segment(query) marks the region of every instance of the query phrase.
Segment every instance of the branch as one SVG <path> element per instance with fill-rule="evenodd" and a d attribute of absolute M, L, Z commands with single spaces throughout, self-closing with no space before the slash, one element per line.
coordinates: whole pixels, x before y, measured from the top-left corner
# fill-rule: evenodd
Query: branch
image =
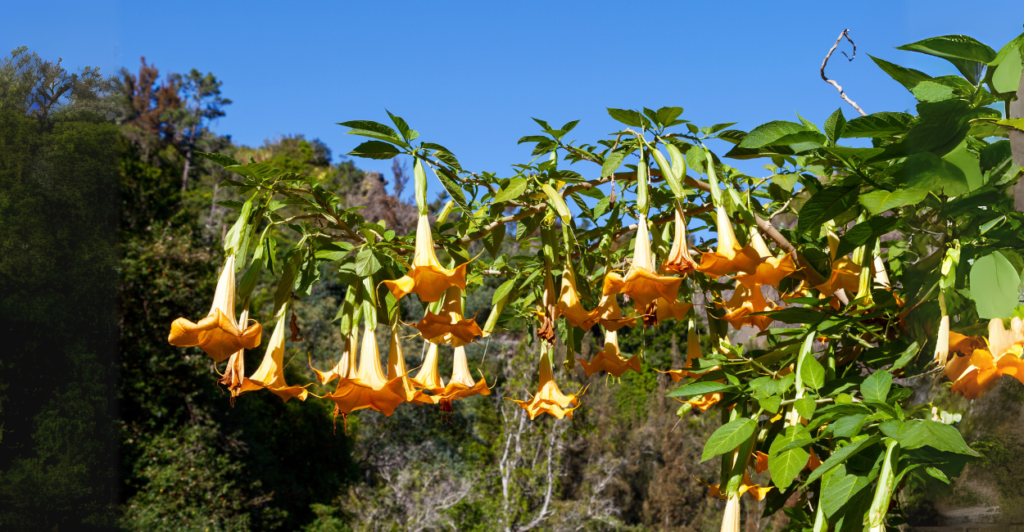
<path fill-rule="evenodd" d="M 848 58 L 849 62 L 855 58 L 856 52 L 856 45 L 848 35 L 849 29 L 844 29 L 837 39 L 835 43 L 831 48 L 822 63 L 820 71 L 821 78 L 826 82 L 834 86 L 839 91 L 840 95 L 844 100 L 855 108 L 862 116 L 866 116 L 866 113 L 853 101 L 846 95 L 842 87 L 836 82 L 826 77 L 825 72 L 826 65 L 831 56 L 838 46 L 840 42 L 844 37 L 850 42 L 853 47 L 853 56 Z"/>

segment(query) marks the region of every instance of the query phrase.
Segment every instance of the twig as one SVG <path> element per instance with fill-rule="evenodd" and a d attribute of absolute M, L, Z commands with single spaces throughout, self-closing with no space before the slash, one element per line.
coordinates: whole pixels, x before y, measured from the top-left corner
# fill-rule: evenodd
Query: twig
<path fill-rule="evenodd" d="M 846 95 L 842 87 L 836 82 L 825 76 L 825 69 L 828 61 L 838 46 L 840 42 L 844 37 L 850 42 L 853 47 L 853 56 L 846 56 L 850 62 L 856 57 L 856 45 L 848 35 L 849 29 L 844 29 L 837 39 L 835 43 L 831 48 L 822 63 L 820 71 L 821 78 L 826 82 L 834 86 L 839 91 L 840 95 L 844 100 L 855 108 L 862 116 L 866 116 L 866 113 L 853 101 Z"/>

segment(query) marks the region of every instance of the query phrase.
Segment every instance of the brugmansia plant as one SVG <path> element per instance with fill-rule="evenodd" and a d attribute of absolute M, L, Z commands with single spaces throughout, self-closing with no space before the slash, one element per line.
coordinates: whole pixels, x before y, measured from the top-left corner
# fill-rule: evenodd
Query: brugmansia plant
<path fill-rule="evenodd" d="M 368 408 L 389 415 L 404 403 L 452 409 L 452 401 L 490 392 L 485 378 L 468 367 L 464 346 L 488 336 L 513 319 L 528 322 L 539 369 L 536 395 L 515 400 L 533 418 L 545 413 L 560 419 L 585 406 L 585 391 L 560 388 L 553 356 L 556 340 L 566 346 L 570 371 L 586 331 L 603 338 L 603 347 L 591 360 L 579 359 L 586 374 L 640 372 L 642 351 L 628 358 L 618 348 L 618 334 L 625 326 L 641 332 L 669 320 L 684 320 L 689 328 L 685 368 L 661 368 L 683 384 L 668 395 L 681 401 L 680 416 L 716 409 L 723 423 L 705 443 L 702 460 L 721 460 L 720 479 L 703 479 L 726 504 L 722 531 L 739 530 L 741 496 L 764 500 L 766 516 L 786 508 L 790 529 L 877 530 L 902 523 L 892 500 L 911 475 L 949 482 L 975 454 L 954 427 L 932 417 L 931 398 L 916 396 L 909 383 L 946 376 L 948 391 L 973 400 L 1006 374 L 1024 381 L 1024 329 L 1018 304 L 1024 263 L 1023 217 L 1008 194 L 1023 172 L 1012 160 L 1009 133 L 1024 130 L 1024 121 L 1007 117 L 1021 77 L 1024 35 L 996 51 L 970 37 L 946 35 L 900 47 L 949 60 L 963 75 L 934 77 L 875 57 L 874 62 L 918 99 L 917 113 L 881 112 L 849 119 L 839 109 L 820 127 L 806 120 L 769 122 L 746 132 L 725 123 L 702 128 L 682 118 L 683 108 L 607 110 L 622 130 L 592 144 L 567 141 L 577 121 L 555 128 L 539 119 L 540 134 L 523 137 L 536 157 L 507 176 L 465 170 L 450 150 L 420 137 L 403 119 L 388 113 L 394 127 L 367 120 L 344 122 L 349 134 L 369 137 L 350 154 L 373 159 L 412 158 L 419 218 L 415 234 L 401 235 L 362 214 L 317 180 L 256 162 L 243 163 L 218 154 L 200 154 L 240 176 L 229 184 L 247 197 L 224 243 L 227 258 L 210 315 L 196 323 L 181 318 L 171 326 L 171 344 L 202 347 L 216 362 L 228 360 L 222 380 L 235 395 L 264 387 L 284 399 L 307 399 L 305 386 L 285 383 L 281 366 L 290 301 L 306 296 L 326 262 L 349 287 L 338 316 L 348 345 L 333 368 L 315 373 L 321 384 L 338 383 L 323 398 L 334 402 L 337 415 Z M 255 285 L 265 271 L 279 279 L 269 320 L 276 323 L 263 366 L 247 377 L 240 352 L 258 346 L 261 330 L 248 313 Z M 413 326 L 430 345 L 417 375 L 408 374 L 400 348 L 399 299 L 417 296 L 427 311 Z M 484 327 L 464 311 L 465 294 L 481 284 L 485 275 L 503 279 Z M 431 179 L 441 184 L 451 201 L 435 216 L 428 210 L 427 189 Z M 767 159 L 766 175 L 750 176 L 726 164 L 725 159 Z M 730 343 L 729 330 L 748 325 L 759 330 L 754 348 Z M 391 337 L 386 370 L 381 365 L 374 331 L 382 323 Z M 273 234 L 292 231 L 299 243 L 278 257 Z M 454 373 L 446 382 L 436 366 L 442 356 L 454 356 Z M 513 256 L 500 253 L 505 238 L 514 238 L 521 251 Z M 733 145 L 726 153 L 716 154 L 705 145 L 713 140 Z M 480 240 L 487 253 L 471 257 L 470 246 Z M 699 330 L 704 329 L 712 347 L 701 352 Z M 750 475 L 766 471 L 771 477 L 756 484 Z M 689 240 L 689 230 L 703 236 L 700 246 Z M 235 269 L 245 270 L 236 286 Z"/>

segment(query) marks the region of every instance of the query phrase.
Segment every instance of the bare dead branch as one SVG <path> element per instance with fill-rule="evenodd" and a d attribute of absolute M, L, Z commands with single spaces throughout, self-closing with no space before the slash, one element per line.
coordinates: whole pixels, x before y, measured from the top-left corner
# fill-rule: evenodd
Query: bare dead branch
<path fill-rule="evenodd" d="M 844 37 L 850 42 L 853 47 L 853 52 L 852 56 L 846 56 L 850 62 L 856 57 L 856 45 L 849 36 L 849 29 L 844 29 L 837 39 L 835 43 L 828 52 L 822 63 L 820 70 L 821 78 L 826 82 L 834 86 L 839 91 L 840 95 L 844 100 L 855 108 L 862 116 L 866 116 L 866 113 L 853 101 L 846 95 L 843 88 L 837 82 L 825 76 L 825 68 L 831 56 L 837 48 L 839 44 Z M 847 55 L 843 51 L 844 56 Z"/>

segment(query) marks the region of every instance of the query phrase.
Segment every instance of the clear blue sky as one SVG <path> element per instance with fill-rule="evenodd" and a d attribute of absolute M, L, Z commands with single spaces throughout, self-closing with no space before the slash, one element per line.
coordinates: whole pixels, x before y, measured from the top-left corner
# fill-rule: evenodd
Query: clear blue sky
<path fill-rule="evenodd" d="M 403 117 L 428 140 L 452 149 L 467 169 L 510 175 L 509 164 L 529 161 L 529 147 L 515 145 L 518 137 L 538 132 L 531 116 L 556 124 L 582 119 L 572 138 L 593 141 L 617 128 L 603 108 L 683 106 L 685 118 L 702 125 L 744 119 L 737 127 L 747 130 L 772 119 L 795 120 L 795 110 L 819 125 L 839 106 L 849 118 L 857 115 L 818 74 L 820 63 L 840 32 L 847 27 L 859 48 L 852 64 L 836 52 L 827 71 L 866 112 L 906 110 L 914 105 L 911 95 L 872 64 L 867 53 L 934 74 L 954 73 L 945 61 L 892 48 L 930 36 L 958 33 L 971 35 L 997 48 L 1022 31 L 1021 0 L 987 1 L 982 11 L 963 1 L 890 0 L 874 2 L 336 2 L 49 2 L 44 13 L 32 2 L 13 3 L 4 9 L 9 21 L 0 36 L 0 49 L 26 45 L 46 58 L 63 57 L 65 66 L 98 66 L 110 74 L 123 67 L 136 70 L 143 55 L 164 73 L 195 68 L 222 78 L 225 95 L 235 101 L 214 129 L 250 146 L 279 135 L 300 133 L 323 140 L 340 156 L 360 142 L 335 123 L 356 118 L 387 122 L 386 108 Z M 356 160 L 361 167 L 389 173 L 389 161 Z M 760 163 L 738 166 L 757 176 Z"/>

